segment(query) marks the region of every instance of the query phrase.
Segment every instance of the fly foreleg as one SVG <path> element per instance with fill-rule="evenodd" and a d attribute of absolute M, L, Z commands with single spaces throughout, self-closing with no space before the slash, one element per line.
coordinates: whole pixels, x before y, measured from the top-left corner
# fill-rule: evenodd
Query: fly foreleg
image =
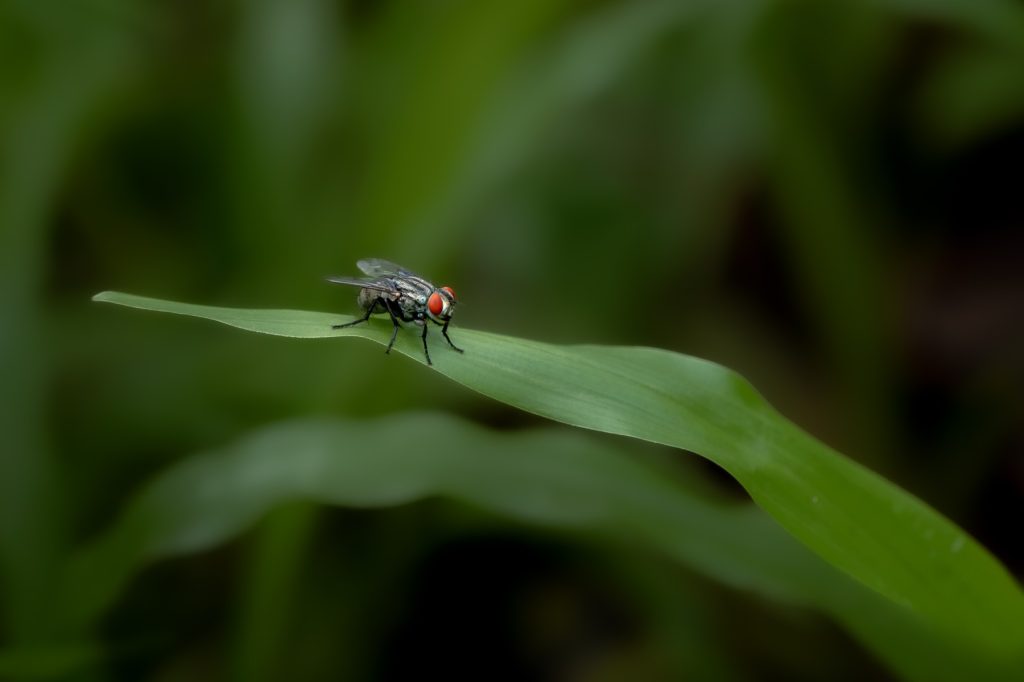
<path fill-rule="evenodd" d="M 442 333 L 444 337 L 451 347 L 455 350 L 460 353 L 464 353 L 463 349 L 457 347 L 451 340 L 448 334 L 448 329 L 449 323 L 445 322 L 442 328 Z"/>

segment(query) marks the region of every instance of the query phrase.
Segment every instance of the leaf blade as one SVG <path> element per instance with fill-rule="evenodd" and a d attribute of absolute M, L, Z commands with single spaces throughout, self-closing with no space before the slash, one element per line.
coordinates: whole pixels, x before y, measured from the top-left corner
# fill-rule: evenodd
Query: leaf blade
<path fill-rule="evenodd" d="M 466 355 L 435 351 L 433 369 L 475 391 L 524 410 L 579 427 L 646 440 L 696 452 L 723 467 L 745 487 L 755 501 L 804 544 L 844 572 L 893 601 L 914 610 L 923 620 L 996 656 L 1015 659 L 1024 655 L 1024 594 L 1003 566 L 966 533 L 920 500 L 807 435 L 779 414 L 739 375 L 714 363 L 659 349 L 555 345 L 458 328 L 451 331 Z M 306 338 L 357 336 L 385 344 L 390 337 L 390 324 L 369 323 L 339 330 L 329 328 L 340 318 L 325 313 L 231 309 L 176 303 L 104 291 L 93 300 L 209 319 L 251 331 Z M 400 334 L 394 349 L 423 364 L 422 349 L 413 334 Z"/>

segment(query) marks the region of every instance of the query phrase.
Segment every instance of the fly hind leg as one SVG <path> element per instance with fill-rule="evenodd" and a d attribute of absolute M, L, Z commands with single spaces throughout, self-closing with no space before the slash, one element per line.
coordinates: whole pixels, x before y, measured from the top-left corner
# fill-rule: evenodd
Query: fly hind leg
<path fill-rule="evenodd" d="M 332 329 L 340 329 L 350 327 L 367 321 L 375 311 L 379 301 L 375 299 L 369 308 L 368 308 L 364 317 L 348 323 L 332 325 Z"/>

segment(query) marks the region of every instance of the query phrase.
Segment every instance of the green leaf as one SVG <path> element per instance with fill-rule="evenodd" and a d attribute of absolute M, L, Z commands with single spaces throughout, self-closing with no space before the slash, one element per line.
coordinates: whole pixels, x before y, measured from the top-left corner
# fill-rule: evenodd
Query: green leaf
<path fill-rule="evenodd" d="M 836 619 L 904 677 L 920 680 L 994 679 L 999 676 L 998 666 L 958 647 L 958 641 L 932 634 L 912 614 L 832 569 L 791 537 L 754 505 L 724 505 L 690 493 L 666 474 L 578 431 L 548 429 L 497 434 L 444 414 L 401 414 L 369 421 L 308 419 L 266 427 L 227 447 L 182 461 L 158 477 L 135 497 L 113 527 L 68 564 L 64 601 L 82 622 L 95 620 L 112 602 L 134 572 L 155 559 L 203 550 L 236 536 L 277 505 L 296 500 L 360 507 L 393 506 L 436 495 L 458 500 L 518 521 L 573 530 L 598 531 L 630 547 L 650 548 L 730 586 L 788 604 L 816 607 Z"/>
<path fill-rule="evenodd" d="M 637 438 L 697 452 L 726 469 L 773 518 L 818 555 L 892 601 L 912 611 L 924 624 L 991 656 L 1019 662 L 1024 656 L 1024 594 L 1005 569 L 970 536 L 918 499 L 812 438 L 779 414 L 739 375 L 714 363 L 658 349 L 590 346 L 559 346 L 454 327 L 450 333 L 466 354 L 455 354 L 433 334 L 433 369 L 468 387 L 503 402 L 567 424 Z M 252 331 L 294 337 L 360 336 L 386 345 L 392 325 L 377 320 L 351 328 L 333 331 L 331 324 L 352 319 L 324 313 L 274 310 L 248 310 L 205 307 L 105 291 L 93 300 L 209 319 Z M 417 333 L 401 333 L 394 349 L 420 363 L 425 362 Z M 392 471 L 396 500 L 416 493 L 405 488 L 399 471 Z"/>

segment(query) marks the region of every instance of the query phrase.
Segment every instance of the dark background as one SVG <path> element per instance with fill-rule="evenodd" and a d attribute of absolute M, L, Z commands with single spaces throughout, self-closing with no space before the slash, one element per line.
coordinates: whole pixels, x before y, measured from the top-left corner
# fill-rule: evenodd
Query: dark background
<path fill-rule="evenodd" d="M 1024 8 L 1020 3 L 973 0 L 649 2 L 570 0 L 479 2 L 8 0 L 0 4 L 0 497 L 0 642 L 27 646 L 51 641 L 47 582 L 69 549 L 103 530 L 138 485 L 174 462 L 269 423 L 305 414 L 378 415 L 429 406 L 505 430 L 539 421 L 483 399 L 369 343 L 302 342 L 245 335 L 213 325 L 99 307 L 88 298 L 103 288 L 216 305 L 355 311 L 354 293 L 323 284 L 325 274 L 354 274 L 358 257 L 395 259 L 460 292 L 459 325 L 554 342 L 651 345 L 709 358 L 741 371 L 792 421 L 926 500 L 976 536 L 1019 577 L 1024 570 L 1020 523 L 1024 516 Z M 418 679 L 429 669 L 477 679 L 859 679 L 886 675 L 872 658 L 822 617 L 754 599 L 649 557 L 626 556 L 601 541 L 518 526 L 451 503 L 426 502 L 376 512 L 289 506 L 224 548 L 158 564 L 139 578 L 100 627 L 101 669 L 119 679 Z M 724 496 L 743 497 L 732 481 L 695 459 L 690 475 L 712 477 Z M 258 605 L 246 585 L 267 571 L 277 576 Z"/>

